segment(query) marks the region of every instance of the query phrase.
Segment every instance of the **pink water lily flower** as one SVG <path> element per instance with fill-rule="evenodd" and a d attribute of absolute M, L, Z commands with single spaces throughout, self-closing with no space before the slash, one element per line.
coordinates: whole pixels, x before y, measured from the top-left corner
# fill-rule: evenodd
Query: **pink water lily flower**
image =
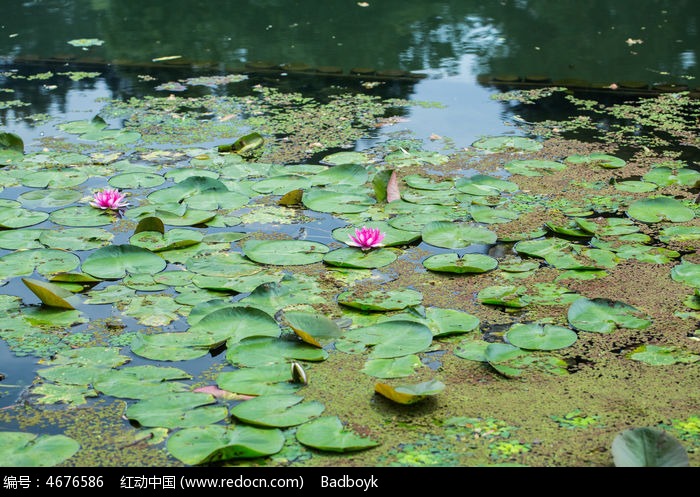
<path fill-rule="evenodd" d="M 346 242 L 348 245 L 358 247 L 364 250 L 368 250 L 372 248 L 383 246 L 382 241 L 386 235 L 377 228 L 368 228 L 364 225 L 363 228 L 355 230 L 355 235 L 349 235 L 350 241 Z"/>
<path fill-rule="evenodd" d="M 128 204 L 125 200 L 126 195 L 120 192 L 119 190 L 107 188 L 94 194 L 93 199 L 89 204 L 94 207 L 105 210 L 117 210 L 125 208 Z"/>

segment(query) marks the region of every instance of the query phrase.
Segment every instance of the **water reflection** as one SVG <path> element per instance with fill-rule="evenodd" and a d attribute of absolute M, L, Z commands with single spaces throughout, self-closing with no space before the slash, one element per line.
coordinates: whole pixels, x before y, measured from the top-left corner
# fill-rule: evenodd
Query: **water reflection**
<path fill-rule="evenodd" d="M 30 57 L 92 57 L 109 62 L 147 64 L 155 58 L 177 55 L 200 64 L 232 67 L 255 61 L 269 61 L 276 64 L 299 62 L 313 66 L 366 67 L 424 72 L 437 77 L 459 76 L 472 78 L 477 74 L 545 74 L 555 79 L 578 78 L 596 81 L 640 80 L 650 82 L 689 81 L 698 76 L 697 51 L 700 44 L 700 9 L 696 1 L 684 0 L 620 0 L 613 2 L 594 0 L 588 2 L 531 0 L 506 0 L 485 2 L 476 0 L 430 1 L 390 0 L 342 3 L 322 1 L 258 0 L 231 2 L 227 0 L 148 2 L 132 0 L 52 0 L 29 2 L 5 0 L 3 22 L 0 28 L 0 57 L 5 60 Z M 105 44 L 85 50 L 66 43 L 75 38 L 98 38 Z"/>

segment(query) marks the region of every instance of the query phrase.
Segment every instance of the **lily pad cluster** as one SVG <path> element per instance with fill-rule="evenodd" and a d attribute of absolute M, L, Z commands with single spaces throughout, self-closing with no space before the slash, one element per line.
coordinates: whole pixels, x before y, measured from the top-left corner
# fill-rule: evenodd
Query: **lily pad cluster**
<path fill-rule="evenodd" d="M 697 187 L 692 167 L 655 165 L 635 183 L 610 182 L 635 197 L 607 203 L 592 196 L 578 204 L 555 205 L 553 199 L 528 195 L 521 183 L 581 167 L 615 175 L 629 166 L 629 161 L 603 151 L 542 160 L 542 141 L 520 136 L 482 137 L 468 151 L 477 160 L 504 153 L 503 175 L 445 170 L 453 156 L 391 140 L 370 152 L 336 151 L 346 142 L 363 136 L 390 104 L 355 96 L 356 109 L 338 118 L 341 98 L 309 115 L 315 104 L 302 97 L 259 88 L 257 98 L 183 101 L 155 98 L 142 103 L 115 102 L 92 120 L 64 123 L 56 128 L 81 143 L 64 151 L 25 152 L 20 136 L 0 133 L 1 188 L 22 188 L 16 200 L 0 201 L 0 279 L 4 285 L 21 282 L 39 302 L 3 295 L 0 336 L 17 355 L 40 356 L 39 381 L 29 389 L 36 404 L 86 405 L 87 399 L 108 396 L 127 400 L 124 416 L 137 429 L 163 429 L 169 454 L 188 466 L 242 459 L 268 458 L 294 442 L 321 452 L 342 453 L 371 449 L 382 444 L 380 431 L 358 429 L 306 392 L 332 354 L 345 354 L 363 362 L 356 375 L 372 379 L 373 391 L 392 409 L 408 409 L 450 396 L 452 387 L 429 357 L 434 351 L 483 364 L 500 379 L 525 379 L 529 374 L 570 375 L 564 352 L 587 334 L 614 334 L 622 330 L 643 331 L 655 326 L 650 310 L 600 296 L 579 294 L 566 288 L 567 280 L 603 279 L 624 262 L 670 266 L 670 279 L 698 290 L 698 265 L 664 243 L 697 246 L 696 207 L 672 190 Z M 26 465 L 57 464 L 80 450 L 75 440 L 5 433 L 1 462 L 15 456 Z M 491 334 L 477 312 L 429 303 L 425 293 L 396 275 L 409 263 L 414 275 L 429 275 L 438 293 L 442 283 L 453 280 L 474 291 L 469 306 L 501 319 L 502 334 Z M 663 367 L 697 362 L 697 356 L 681 348 L 647 344 L 626 352 L 622 359 Z M 98 306 L 107 306 L 126 326 L 97 346 L 85 330 Z M 96 190 L 109 186 L 124 191 L 129 205 L 122 213 L 96 209 L 89 204 Z M 382 232 L 381 246 L 358 248 L 347 243 L 350 235 L 363 226 Z M 330 152 L 316 163 L 307 162 L 311 133 L 298 125 L 317 115 L 320 126 L 311 148 Z M 218 370 L 198 389 L 189 366 L 214 361 Z M 551 212 L 538 227 L 513 236 L 524 215 Z M 243 110 L 249 116 L 268 115 L 269 119 L 204 119 L 202 112 L 233 117 Z M 549 283 L 527 281 L 542 269 L 558 275 Z M 550 317 L 530 319 L 527 313 L 533 307 L 552 309 Z M 156 142 L 175 139 L 179 149 L 148 148 Z M 107 117 L 128 116 L 122 128 L 109 127 Z M 56 458 L 39 458 L 30 446 L 47 448 Z M 225 136 L 225 146 L 199 146 Z M 243 136 L 230 147 L 232 129 Z M 338 132 L 338 122 L 355 124 Z M 512 443 L 516 453 L 528 446 Z M 508 452 L 505 444 L 493 451 Z"/>

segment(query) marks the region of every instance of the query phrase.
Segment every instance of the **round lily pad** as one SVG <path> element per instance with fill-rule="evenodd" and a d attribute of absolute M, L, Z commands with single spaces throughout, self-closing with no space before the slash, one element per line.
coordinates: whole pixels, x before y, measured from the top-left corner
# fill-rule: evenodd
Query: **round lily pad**
<path fill-rule="evenodd" d="M 82 264 L 82 270 L 93 277 L 110 280 L 123 278 L 127 274 L 155 274 L 165 269 L 167 265 L 166 261 L 156 254 L 146 249 L 130 245 L 124 244 L 103 247 L 90 254 Z"/>
<path fill-rule="evenodd" d="M 298 341 L 282 340 L 278 338 L 260 336 L 247 338 L 228 346 L 226 352 L 226 358 L 229 363 L 238 367 L 252 367 L 277 363 L 283 363 L 288 364 L 290 360 L 294 360 L 318 362 L 326 360 L 329 354 L 326 350 Z"/>
<path fill-rule="evenodd" d="M 125 414 L 127 418 L 138 423 L 142 426 L 151 427 L 180 428 L 209 425 L 221 421 L 228 415 L 228 409 L 222 405 L 215 405 L 215 398 L 209 394 L 190 392 L 175 392 L 149 397 L 127 407 Z"/>
<path fill-rule="evenodd" d="M 425 324 L 406 320 L 391 320 L 360 328 L 350 330 L 342 337 L 335 342 L 336 349 L 346 353 L 357 354 L 365 352 L 369 348 L 373 349 L 368 357 L 372 359 L 393 358 L 415 354 L 425 351 L 431 344 L 433 340 L 433 334 Z"/>
<path fill-rule="evenodd" d="M 651 320 L 638 309 L 622 302 L 601 298 L 588 299 L 580 298 L 573 302 L 569 308 L 568 313 L 569 323 L 577 330 L 601 333 L 611 333 L 618 328 L 639 329 L 644 329 L 651 325 Z"/>
<path fill-rule="evenodd" d="M 375 392 L 399 404 L 413 404 L 422 401 L 428 397 L 433 396 L 441 392 L 445 389 L 445 384 L 438 380 L 429 380 L 429 381 L 413 384 L 403 384 L 394 387 L 388 384 L 379 382 L 375 384 Z"/>
<path fill-rule="evenodd" d="M 408 289 L 400 289 L 398 290 L 389 290 L 385 291 L 379 290 L 361 293 L 356 293 L 350 290 L 340 293 L 337 298 L 339 304 L 363 310 L 380 311 L 400 310 L 412 306 L 421 304 L 422 298 L 422 294 L 416 290 Z"/>
<path fill-rule="evenodd" d="M 321 314 L 302 311 L 295 311 L 291 310 L 284 312 L 283 317 L 288 326 L 305 342 L 318 347 L 323 347 L 321 341 L 336 338 L 342 334 L 341 330 L 337 323 L 331 319 Z"/>
<path fill-rule="evenodd" d="M 20 228 L 39 224 L 49 218 L 49 213 L 38 211 L 33 211 L 21 208 L 0 207 L 0 228 L 5 228 L 9 229 Z"/>
<path fill-rule="evenodd" d="M 368 437 L 362 436 L 345 426 L 337 416 L 322 416 L 306 423 L 298 427 L 295 434 L 296 438 L 301 444 L 320 450 L 342 453 L 368 449 L 380 445 L 380 443 Z"/>
<path fill-rule="evenodd" d="M 648 427 L 640 427 L 625 430 L 619 433 L 613 440 L 611 447 L 611 453 L 616 467 L 689 467 L 688 453 L 684 445 L 664 430 Z"/>
<path fill-rule="evenodd" d="M 279 429 L 261 428 L 245 425 L 225 426 L 213 425 L 185 428 L 177 431 L 167 439 L 167 450 L 176 458 L 184 463 L 192 466 L 231 460 L 257 458 L 272 455 L 280 451 L 284 445 L 285 437 Z"/>
<path fill-rule="evenodd" d="M 31 433 L 24 432 L 2 431 L 0 435 L 0 466 L 5 467 L 52 467 L 58 465 L 78 452 L 80 445 L 77 441 L 64 435 L 38 435 Z"/>
<path fill-rule="evenodd" d="M 80 265 L 80 258 L 74 254 L 62 250 L 54 249 L 33 249 L 13 252 L 0 257 L 0 279 L 18 276 L 29 276 L 35 271 L 45 276 L 63 272 L 72 271 Z"/>
<path fill-rule="evenodd" d="M 243 245 L 243 253 L 250 259 L 261 264 L 280 265 L 299 265 L 310 264 L 322 261 L 325 255 L 329 251 L 329 247 L 321 243 L 302 240 L 248 240 Z"/>
<path fill-rule="evenodd" d="M 238 419 L 251 425 L 266 427 L 274 427 L 281 428 L 295 426 L 305 423 L 321 415 L 325 409 L 324 405 L 317 401 L 304 401 L 304 397 L 292 394 L 271 394 L 254 398 L 238 404 L 231 409 L 231 414 Z"/>
<path fill-rule="evenodd" d="M 345 247 L 328 252 L 324 257 L 322 261 L 332 266 L 359 269 L 372 269 L 386 266 L 394 262 L 397 257 L 393 251 L 388 249 L 376 249 L 364 251 L 353 247 Z"/>
<path fill-rule="evenodd" d="M 438 247 L 456 249 L 469 247 L 474 244 L 494 244 L 497 240 L 497 234 L 474 223 L 456 223 L 444 221 L 434 221 L 425 225 L 422 232 L 422 237 L 424 242 Z"/>
<path fill-rule="evenodd" d="M 537 177 L 542 176 L 542 173 L 553 173 L 566 169 L 566 165 L 560 162 L 550 160 L 536 159 L 516 159 L 505 164 L 505 168 L 510 174 L 532 177 Z"/>
<path fill-rule="evenodd" d="M 444 254 L 438 254 L 430 256 L 423 261 L 423 266 L 432 271 L 443 272 L 457 273 L 461 274 L 466 273 L 484 273 L 494 269 L 498 266 L 498 262 L 495 258 L 482 254 L 465 254 L 461 257 L 455 253 L 446 253 Z"/>
<path fill-rule="evenodd" d="M 624 167 L 627 163 L 624 160 L 614 156 L 602 153 L 593 153 L 586 155 L 574 154 L 566 157 L 565 162 L 572 164 L 589 164 L 598 166 L 605 169 L 616 169 Z"/>
<path fill-rule="evenodd" d="M 520 151 L 539 151 L 544 146 L 536 140 L 530 138 L 513 136 L 493 136 L 491 137 L 484 137 L 472 143 L 472 147 L 486 151 L 491 152 Z"/>
<path fill-rule="evenodd" d="M 655 223 L 664 221 L 673 222 L 684 222 L 692 220 L 695 216 L 694 211 L 678 200 L 668 197 L 657 197 L 647 199 L 637 200 L 630 205 L 626 213 L 633 219 L 646 223 Z"/>
<path fill-rule="evenodd" d="M 574 343 L 578 337 L 574 331 L 566 327 L 544 324 L 546 325 L 515 323 L 510 328 L 505 334 L 504 337 L 508 342 L 517 347 L 530 350 L 555 350 L 568 347 Z"/>
<path fill-rule="evenodd" d="M 240 368 L 233 371 L 220 372 L 216 380 L 218 387 L 224 390 L 238 394 L 258 396 L 262 395 L 279 394 L 292 394 L 300 388 L 301 384 L 293 382 L 290 365 L 286 363 L 274 363 L 274 364 L 251 367 Z"/>
<path fill-rule="evenodd" d="M 504 192 L 512 193 L 520 189 L 516 183 L 487 175 L 478 174 L 467 178 L 461 178 L 455 182 L 455 188 L 460 191 L 471 195 L 482 196 L 496 196 Z"/>
<path fill-rule="evenodd" d="M 304 192 L 302 199 L 303 204 L 308 208 L 318 212 L 345 214 L 364 212 L 377 201 L 368 195 L 359 193 L 345 193 L 328 189 L 313 188 Z"/>

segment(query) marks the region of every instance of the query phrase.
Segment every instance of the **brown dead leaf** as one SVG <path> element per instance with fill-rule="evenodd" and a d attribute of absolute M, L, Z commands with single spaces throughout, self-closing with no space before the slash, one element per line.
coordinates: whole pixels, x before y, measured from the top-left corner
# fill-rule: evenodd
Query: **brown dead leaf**
<path fill-rule="evenodd" d="M 392 171 L 391 175 L 387 183 L 387 196 L 386 200 L 388 204 L 389 203 L 395 200 L 399 200 L 401 198 L 396 173 L 395 171 Z"/>

